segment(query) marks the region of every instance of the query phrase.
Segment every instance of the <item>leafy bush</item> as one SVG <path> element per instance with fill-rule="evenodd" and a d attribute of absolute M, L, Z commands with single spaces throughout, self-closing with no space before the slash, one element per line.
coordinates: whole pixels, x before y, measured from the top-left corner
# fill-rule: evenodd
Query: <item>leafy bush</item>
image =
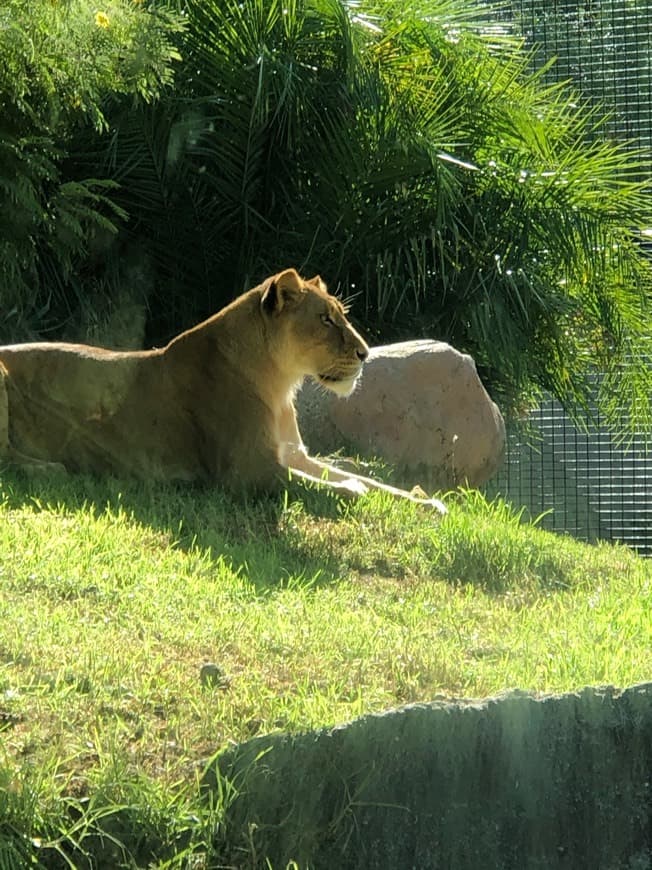
<path fill-rule="evenodd" d="M 147 342 L 156 343 L 211 312 L 266 275 L 290 264 L 324 277 L 333 289 L 356 299 L 353 311 L 372 340 L 418 335 L 444 339 L 475 356 L 485 380 L 505 408 L 517 406 L 542 387 L 571 407 L 581 408 L 590 394 L 590 376 L 596 366 L 610 373 L 602 408 L 617 413 L 615 395 L 641 422 L 650 421 L 650 265 L 638 246 L 637 231 L 651 220 L 649 186 L 634 180 L 641 167 L 637 155 L 591 134 L 597 124 L 573 94 L 532 73 L 518 43 L 489 22 L 487 9 L 470 0 L 366 0 L 353 4 L 338 0 L 177 0 L 187 24 L 179 44 L 183 59 L 174 88 L 153 104 L 91 101 L 110 121 L 102 138 L 86 125 L 69 144 L 71 179 L 105 178 L 121 186 L 109 192 L 112 205 L 130 219 L 113 248 L 102 237 L 101 260 L 72 275 L 67 303 L 87 306 L 89 276 L 114 303 L 130 296 L 149 307 Z M 86 182 L 77 191 L 96 215 L 107 189 Z M 86 228 L 76 237 L 61 218 L 69 252 L 89 242 Z M 147 14 L 158 27 L 163 7 L 152 7 Z M 100 91 L 89 86 L 86 99 Z M 27 296 L 30 311 L 39 307 Z"/>
<path fill-rule="evenodd" d="M 217 308 L 263 276 L 292 263 L 308 273 L 321 272 L 333 289 L 356 297 L 354 311 L 374 339 L 421 335 L 445 339 L 474 355 L 495 394 L 509 405 L 543 387 L 572 407 L 582 406 L 589 392 L 589 375 L 596 365 L 611 372 L 639 422 L 649 416 L 650 377 L 645 365 L 619 366 L 626 357 L 648 353 L 650 269 L 636 242 L 636 231 L 650 219 L 649 191 L 631 179 L 639 158 L 618 145 L 590 138 L 592 120 L 571 94 L 528 72 L 528 61 L 517 44 L 479 17 L 478 5 L 462 0 L 345 3 L 340 0 L 186 0 L 185 61 L 175 94 L 159 105 L 118 113 L 103 152 L 97 141 L 90 161 L 104 166 L 122 186 L 114 200 L 131 214 L 131 256 L 151 270 L 149 337 L 155 341 Z"/>
<path fill-rule="evenodd" d="M 33 327 L 42 330 L 65 316 L 75 302 L 69 297 L 76 285 L 74 273 L 99 235 L 116 232 L 116 219 L 126 215 L 109 197 L 116 183 L 101 177 L 78 177 L 63 166 L 72 134 L 80 125 L 89 124 L 98 131 L 107 127 L 105 111 L 108 98 L 122 96 L 148 101 L 154 99 L 171 80 L 171 64 L 178 56 L 170 38 L 178 26 L 169 14 L 124 0 L 108 0 L 99 8 L 88 0 L 6 0 L 0 11 L 0 249 L 0 281 L 1 331 L 4 338 L 19 338 Z"/>

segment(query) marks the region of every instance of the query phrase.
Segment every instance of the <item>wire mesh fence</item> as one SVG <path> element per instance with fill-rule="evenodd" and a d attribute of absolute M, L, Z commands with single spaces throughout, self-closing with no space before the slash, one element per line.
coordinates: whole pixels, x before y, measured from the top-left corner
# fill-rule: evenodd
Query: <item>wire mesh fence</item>
<path fill-rule="evenodd" d="M 517 506 L 525 506 L 533 518 L 545 513 L 540 522 L 544 528 L 568 532 L 589 542 L 599 539 L 623 541 L 645 556 L 652 556 L 652 455 L 642 435 L 625 445 L 598 419 L 584 431 L 575 426 L 558 403 L 549 398 L 528 419 L 531 435 L 526 438 L 510 433 L 505 468 L 489 486 L 489 494 L 500 493 Z M 594 134 L 624 141 L 641 154 L 641 175 L 652 176 L 652 0 L 510 0 L 491 14 L 523 36 L 532 54 L 532 66 L 540 69 L 554 59 L 543 75 L 549 81 L 568 81 L 595 110 L 602 119 Z"/>
<path fill-rule="evenodd" d="M 652 170 L 652 0 L 510 0 L 492 13 L 523 36 L 527 47 L 532 50 L 532 64 L 539 69 L 554 60 L 544 74 L 548 81 L 568 81 L 603 119 L 595 133 L 629 142 L 642 152 L 644 171 Z"/>
<path fill-rule="evenodd" d="M 548 398 L 531 416 L 528 423 L 531 430 L 526 437 L 514 431 L 509 434 L 506 460 L 503 468 L 487 487 L 489 495 L 501 495 L 517 506 L 524 506 L 532 518 L 541 517 L 540 526 L 555 531 L 565 531 L 585 541 L 607 540 L 622 541 L 645 556 L 652 556 L 652 455 L 643 437 L 635 437 L 626 443 L 620 443 L 615 433 L 601 423 L 599 414 L 585 430 L 575 425 L 557 401 Z"/>

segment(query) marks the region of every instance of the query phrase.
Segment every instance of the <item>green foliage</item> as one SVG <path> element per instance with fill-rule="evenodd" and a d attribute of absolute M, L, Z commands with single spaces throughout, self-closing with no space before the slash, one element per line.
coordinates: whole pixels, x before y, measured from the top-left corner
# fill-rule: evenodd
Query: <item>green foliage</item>
<path fill-rule="evenodd" d="M 355 4 L 334 0 L 175 0 L 187 26 L 176 36 L 177 20 L 162 2 L 146 9 L 117 1 L 105 5 L 110 27 L 97 26 L 98 9 L 70 0 L 77 43 L 94 49 L 79 64 L 61 60 L 59 78 L 48 77 L 45 54 L 28 106 L 39 106 L 39 125 L 24 139 L 0 138 L 10 172 L 0 178 L 14 202 L 3 214 L 4 311 L 47 327 L 74 317 L 102 316 L 101 304 L 138 305 L 148 312 L 148 343 L 159 343 L 217 308 L 268 274 L 289 265 L 322 275 L 334 290 L 354 298 L 353 313 L 373 341 L 423 335 L 446 340 L 475 357 L 486 383 L 506 410 L 522 407 L 539 389 L 549 390 L 572 410 L 587 406 L 594 369 L 607 371 L 601 409 L 613 420 L 623 416 L 638 425 L 650 424 L 650 263 L 641 250 L 637 233 L 652 220 L 649 181 L 642 182 L 638 154 L 594 134 L 601 124 L 569 90 L 545 83 L 545 69 L 533 74 L 519 44 L 492 24 L 487 8 L 469 0 L 364 0 Z M 174 35 L 182 57 L 174 87 L 155 102 L 107 99 L 117 94 L 154 96 L 168 80 Z M 19 63 L 9 98 L 22 126 L 26 118 Z M 55 16 L 60 4 L 42 1 L 39 14 Z M 130 216 L 116 240 L 110 234 L 117 217 Z M 26 19 L 11 39 L 26 39 Z M 59 178 L 61 148 L 70 154 Z M 51 136 L 53 117 L 66 132 Z M 59 20 L 61 46 L 70 35 Z M 81 116 L 93 123 L 74 126 Z"/>
<path fill-rule="evenodd" d="M 178 56 L 170 38 L 177 26 L 168 14 L 125 0 L 108 0 L 100 7 L 88 0 L 7 0 L 0 10 L 0 252 L 0 330 L 4 338 L 15 338 L 30 328 L 46 329 L 53 317 L 60 322 L 75 305 L 71 293 L 79 283 L 78 271 L 92 248 L 116 230 L 116 220 L 123 219 L 126 213 L 109 198 L 116 183 L 95 174 L 78 178 L 71 166 L 63 167 L 73 132 L 83 124 L 98 131 L 107 127 L 105 112 L 109 99 L 122 96 L 151 102 L 171 80 L 171 64 Z"/>
<path fill-rule="evenodd" d="M 543 72 L 528 73 L 528 58 L 467 0 L 344 3 L 340 0 L 185 0 L 184 65 L 174 95 L 163 104 L 113 115 L 111 137 L 91 158 L 122 185 L 114 201 L 130 213 L 131 253 L 121 274 L 128 284 L 132 259 L 149 269 L 150 336 L 155 341 L 213 310 L 262 277 L 289 264 L 324 275 L 333 289 L 355 298 L 354 313 L 374 339 L 421 335 L 445 339 L 473 354 L 492 390 L 510 407 L 545 387 L 572 409 L 585 406 L 595 366 L 610 372 L 622 401 L 641 424 L 650 420 L 650 367 L 633 361 L 623 377 L 621 362 L 649 354 L 650 264 L 641 253 L 636 232 L 650 220 L 649 185 L 631 180 L 640 166 L 638 155 L 591 135 L 597 123 L 570 92 L 544 83 Z"/>

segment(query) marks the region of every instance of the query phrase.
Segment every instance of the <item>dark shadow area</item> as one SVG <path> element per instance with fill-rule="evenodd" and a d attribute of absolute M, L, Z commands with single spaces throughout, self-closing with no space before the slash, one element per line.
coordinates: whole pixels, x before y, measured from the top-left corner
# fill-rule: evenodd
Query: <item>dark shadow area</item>
<path fill-rule="evenodd" d="M 57 472 L 45 474 L 29 474 L 19 469 L 3 468 L 0 474 L 0 496 L 8 507 L 16 509 L 27 507 L 37 510 L 62 510 L 72 512 L 89 507 L 98 515 L 122 512 L 136 523 L 165 535 L 174 546 L 188 553 L 197 549 L 210 552 L 212 558 L 222 557 L 234 570 L 245 570 L 247 578 L 259 592 L 282 585 L 284 578 L 300 576 L 315 586 L 335 582 L 339 579 L 337 560 L 312 553 L 309 545 L 285 527 L 293 506 L 315 517 L 335 520 L 341 514 L 342 502 L 332 493 L 317 490 L 297 482 L 290 482 L 287 489 L 274 495 L 238 496 L 209 486 L 165 483 L 161 484 L 107 477 L 101 478 Z"/>

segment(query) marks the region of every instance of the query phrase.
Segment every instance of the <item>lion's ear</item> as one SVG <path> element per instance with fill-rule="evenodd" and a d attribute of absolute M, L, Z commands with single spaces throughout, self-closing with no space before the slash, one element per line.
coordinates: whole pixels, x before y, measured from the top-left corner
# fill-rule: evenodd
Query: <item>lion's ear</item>
<path fill-rule="evenodd" d="M 309 279 L 306 283 L 310 284 L 314 286 L 323 292 L 327 292 L 327 287 L 325 283 L 318 274 L 311 279 Z"/>
<path fill-rule="evenodd" d="M 287 269 L 274 277 L 269 283 L 262 296 L 261 302 L 263 310 L 270 314 L 277 314 L 285 307 L 297 302 L 305 292 L 301 278 L 294 269 Z"/>

